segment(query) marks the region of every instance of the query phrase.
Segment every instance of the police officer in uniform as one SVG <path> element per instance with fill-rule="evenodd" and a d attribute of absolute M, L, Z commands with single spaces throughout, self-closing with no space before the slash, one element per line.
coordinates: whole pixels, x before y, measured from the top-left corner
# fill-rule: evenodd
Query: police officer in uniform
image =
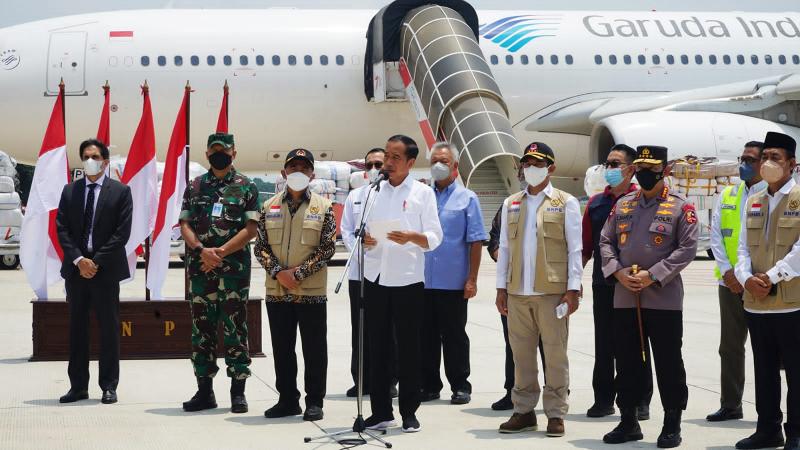
<path fill-rule="evenodd" d="M 614 294 L 614 338 L 617 363 L 617 404 L 621 411 L 621 422 L 614 430 L 604 436 L 604 442 L 614 444 L 643 439 L 635 411 L 646 392 L 647 369 L 645 353 L 642 346 L 652 345 L 661 400 L 665 413 L 663 428 L 657 442 L 658 448 L 674 448 L 681 444 L 680 425 L 681 415 L 687 404 L 688 392 L 682 353 L 682 311 L 683 289 L 680 273 L 696 256 L 698 232 L 697 217 L 694 207 L 681 195 L 670 191 L 663 180 L 669 173 L 666 147 L 642 146 L 637 147 L 636 174 L 641 190 L 624 196 L 615 205 L 601 233 L 600 242 L 603 275 L 610 281 L 618 282 Z M 632 269 L 635 264 L 642 269 L 637 273 Z M 637 303 L 641 305 L 641 315 L 637 314 Z"/>
<path fill-rule="evenodd" d="M 185 190 L 180 218 L 182 236 L 186 244 L 192 321 L 192 352 L 191 359 L 198 385 L 198 392 L 182 406 L 185 411 L 198 411 L 217 407 L 212 385 L 217 372 L 216 355 L 218 322 L 222 321 L 224 328 L 225 361 L 228 375 L 231 379 L 231 411 L 235 413 L 247 413 L 248 407 L 244 393 L 246 380 L 250 375 L 246 307 L 249 291 L 251 261 L 249 243 L 255 236 L 259 218 L 257 186 L 250 180 L 232 167 L 236 154 L 233 134 L 216 133 L 209 136 L 206 155 L 212 167 L 207 173 L 194 179 Z"/>
<path fill-rule="evenodd" d="M 796 164 L 796 140 L 782 133 L 771 132 L 766 135 L 760 173 L 768 188 L 750 196 L 747 202 L 746 216 L 742 226 L 735 270 L 737 280 L 744 288 L 744 306 L 753 352 L 758 420 L 755 434 L 736 443 L 736 449 L 752 449 L 783 446 L 785 450 L 800 450 L 800 292 L 800 199 L 800 188 L 791 176 Z M 787 384 L 787 419 L 784 425 L 786 441 L 781 432 L 782 411 L 780 407 L 781 393 L 780 362 L 784 365 Z"/>

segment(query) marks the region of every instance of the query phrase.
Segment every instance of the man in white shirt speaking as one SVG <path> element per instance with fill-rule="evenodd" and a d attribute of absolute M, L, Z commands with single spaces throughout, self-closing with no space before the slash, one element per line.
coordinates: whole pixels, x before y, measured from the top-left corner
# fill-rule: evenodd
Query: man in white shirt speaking
<path fill-rule="evenodd" d="M 416 432 L 422 428 L 415 415 L 420 404 L 421 372 L 420 364 L 422 315 L 424 302 L 424 252 L 434 250 L 442 241 L 442 231 L 437 212 L 436 200 L 433 191 L 428 186 L 413 179 L 409 173 L 415 162 L 419 152 L 416 142 L 407 136 L 397 135 L 388 139 L 385 152 L 384 171 L 388 179 L 380 182 L 377 193 L 370 196 L 369 204 L 375 204 L 367 220 L 367 234 L 363 242 L 367 250 L 364 261 L 366 312 L 371 371 L 370 396 L 372 415 L 366 419 L 367 428 L 375 430 L 385 429 L 394 425 L 391 396 L 393 328 L 396 333 L 398 353 L 399 404 L 403 432 Z M 365 205 L 365 211 L 369 211 L 369 205 Z"/>

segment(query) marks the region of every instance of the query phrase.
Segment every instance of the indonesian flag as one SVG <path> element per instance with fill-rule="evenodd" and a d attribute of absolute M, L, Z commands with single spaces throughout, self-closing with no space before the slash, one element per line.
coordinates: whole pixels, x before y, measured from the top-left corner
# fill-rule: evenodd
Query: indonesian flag
<path fill-rule="evenodd" d="M 228 133 L 228 105 L 229 89 L 228 84 L 226 79 L 223 89 L 223 98 L 219 115 L 216 131 L 218 133 Z"/>
<path fill-rule="evenodd" d="M 69 169 L 66 151 L 66 143 L 64 113 L 64 86 L 62 81 L 59 91 L 42 144 L 36 165 L 26 210 L 21 229 L 21 238 L 20 259 L 28 280 L 38 299 L 48 299 L 47 286 L 61 280 L 60 271 L 63 256 L 63 251 L 58 240 L 55 221 L 62 190 L 69 181 Z"/>
<path fill-rule="evenodd" d="M 153 231 L 157 204 L 157 189 L 158 181 L 156 159 L 156 152 L 153 119 L 149 94 L 149 89 L 146 84 L 142 88 L 144 100 L 142 116 L 132 141 L 122 176 L 120 181 L 130 187 L 133 201 L 132 226 L 129 240 L 125 247 L 131 273 L 131 281 L 134 277 L 138 253 L 137 250 Z"/>
<path fill-rule="evenodd" d="M 152 299 L 163 299 L 162 290 L 168 269 L 171 238 L 171 228 L 178 222 L 182 204 L 182 197 L 186 187 L 186 168 L 188 156 L 187 132 L 190 89 L 187 85 L 173 130 L 168 149 L 152 240 L 148 269 L 147 286 L 151 291 Z"/>
<path fill-rule="evenodd" d="M 110 116 L 109 112 L 110 100 L 110 86 L 107 84 L 103 86 L 104 94 L 104 104 L 101 112 L 100 121 L 96 138 L 108 147 L 110 144 Z"/>

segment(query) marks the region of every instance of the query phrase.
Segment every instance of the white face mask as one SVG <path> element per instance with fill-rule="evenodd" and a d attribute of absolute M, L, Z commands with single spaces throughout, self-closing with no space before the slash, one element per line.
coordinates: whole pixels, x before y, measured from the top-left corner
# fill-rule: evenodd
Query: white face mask
<path fill-rule="evenodd" d="M 301 172 L 293 172 L 295 173 L 288 174 L 286 178 L 287 182 L 287 186 L 294 191 L 297 192 L 305 190 L 308 186 L 310 182 L 310 177 Z"/>
<path fill-rule="evenodd" d="M 103 161 L 97 161 L 91 158 L 83 161 L 83 165 L 84 173 L 88 176 L 95 176 L 101 173 L 103 166 Z"/>
<path fill-rule="evenodd" d="M 371 168 L 367 173 L 369 182 L 372 183 L 378 178 L 380 171 L 376 168 Z"/>
<path fill-rule="evenodd" d="M 548 175 L 548 167 L 540 167 L 531 166 L 524 169 L 524 175 L 525 179 L 529 186 L 537 186 L 543 182 Z"/>
<path fill-rule="evenodd" d="M 441 181 L 447 179 L 450 175 L 451 171 L 449 167 L 445 164 L 440 162 L 437 162 L 431 166 L 431 176 L 434 181 Z"/>

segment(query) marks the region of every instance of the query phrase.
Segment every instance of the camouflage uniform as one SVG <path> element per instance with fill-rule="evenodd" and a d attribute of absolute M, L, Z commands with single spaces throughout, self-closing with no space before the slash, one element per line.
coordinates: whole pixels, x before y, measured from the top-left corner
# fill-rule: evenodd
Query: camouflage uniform
<path fill-rule="evenodd" d="M 222 320 L 224 328 L 225 359 L 228 376 L 238 379 L 250 377 L 246 304 L 249 292 L 251 260 L 249 243 L 245 248 L 224 258 L 221 266 L 206 274 L 201 271 L 200 252 L 189 250 L 186 256 L 188 271 L 192 321 L 192 354 L 191 359 L 196 377 L 214 377 L 217 372 L 216 353 L 218 321 Z M 250 220 L 258 222 L 259 218 L 258 191 L 256 185 L 233 169 L 222 179 L 218 179 L 211 171 L 193 180 L 185 191 L 180 219 L 188 223 L 205 248 L 221 247 L 243 229 Z M 215 202 L 223 205 L 221 214 L 217 218 L 212 215 Z"/>

